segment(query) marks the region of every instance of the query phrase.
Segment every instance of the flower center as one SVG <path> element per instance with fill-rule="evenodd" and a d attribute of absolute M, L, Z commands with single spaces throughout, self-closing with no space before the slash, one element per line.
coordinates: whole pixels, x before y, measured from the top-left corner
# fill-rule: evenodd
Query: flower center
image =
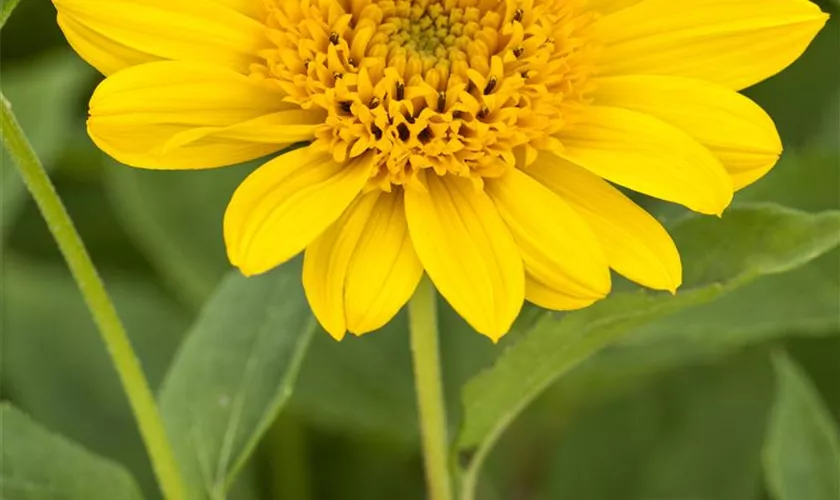
<path fill-rule="evenodd" d="M 538 150 L 559 147 L 553 137 L 575 114 L 575 110 L 586 103 L 592 69 L 589 28 L 594 17 L 583 8 L 586 0 L 268 0 L 271 37 L 277 47 L 265 52 L 266 65 L 253 68 L 256 75 L 275 80 L 294 102 L 306 109 L 321 108 L 327 113 L 324 126 L 317 131 L 315 145 L 328 148 L 338 163 L 363 155 L 375 155 L 378 170 L 369 185 L 390 191 L 393 185 L 409 185 L 419 182 L 418 174 L 428 168 L 438 175 L 459 175 L 477 180 L 498 175 L 518 162 L 532 162 Z"/>

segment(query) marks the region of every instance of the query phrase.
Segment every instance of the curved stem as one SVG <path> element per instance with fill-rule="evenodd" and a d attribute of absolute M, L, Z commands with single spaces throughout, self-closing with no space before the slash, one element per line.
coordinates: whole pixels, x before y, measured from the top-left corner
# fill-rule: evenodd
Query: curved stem
<path fill-rule="evenodd" d="M 424 277 L 421 281 L 409 303 L 409 327 L 414 368 L 415 384 L 418 402 L 418 411 L 421 430 L 428 495 L 429 500 L 452 500 L 452 488 L 448 465 L 448 446 L 447 427 L 438 343 L 437 315 L 434 289 L 428 279 Z"/>
<path fill-rule="evenodd" d="M 122 383 L 135 417 L 160 486 L 167 500 L 181 500 L 184 496 L 180 475 L 153 395 L 116 310 L 88 254 L 86 249 L 52 183 L 13 114 L 10 103 L 0 93 L 0 133 L 4 145 L 15 162 L 26 185 L 36 202 L 65 259 L 91 313 Z"/>

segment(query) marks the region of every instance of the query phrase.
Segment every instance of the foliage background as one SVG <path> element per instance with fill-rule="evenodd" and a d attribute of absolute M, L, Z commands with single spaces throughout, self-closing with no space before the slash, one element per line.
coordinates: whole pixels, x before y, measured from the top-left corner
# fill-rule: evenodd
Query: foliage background
<path fill-rule="evenodd" d="M 806 54 L 788 70 L 747 92 L 775 118 L 787 149 L 779 165 L 764 180 L 736 195 L 736 208 L 721 221 L 703 220 L 701 229 L 676 229 L 687 269 L 700 269 L 695 283 L 718 282 L 743 275 L 792 270 L 758 279 L 707 304 L 689 307 L 663 319 L 656 315 L 622 326 L 622 340 L 567 372 L 563 356 L 540 358 L 546 346 L 572 331 L 577 317 L 545 320 L 539 311 L 527 309 L 517 329 L 497 347 L 475 334 L 441 301 L 444 368 L 453 436 L 460 429 L 454 460 L 467 467 L 476 450 L 481 420 L 494 414 L 477 404 L 490 393 L 505 412 L 504 392 L 520 393 L 519 383 L 544 366 L 553 381 L 512 425 L 490 455 L 478 493 L 478 499 L 669 500 L 840 500 L 840 451 L 837 444 L 840 415 L 840 254 L 836 248 L 838 225 L 806 226 L 840 205 L 840 6 L 828 0 L 818 3 L 834 16 Z M 221 219 L 229 195 L 255 164 L 202 172 L 147 172 L 119 166 L 95 149 L 84 132 L 85 102 L 100 77 L 70 51 L 55 23 L 53 7 L 45 0 L 23 0 L 0 35 L 1 87 L 52 177 L 115 300 L 153 386 L 160 387 L 180 345 L 184 347 L 160 397 L 179 416 L 166 422 L 188 441 L 200 423 L 209 421 L 206 456 L 218 461 L 195 467 L 198 499 L 421 499 L 423 484 L 404 314 L 376 335 L 335 343 L 320 331 L 283 340 L 285 329 L 307 330 L 294 284 L 278 288 L 276 281 L 245 285 L 230 273 L 221 240 Z M 3 440 L 0 497 L 11 500 L 129 498 L 134 477 L 145 499 L 159 498 L 143 448 L 116 377 L 80 295 L 37 210 L 4 151 L 2 159 L 2 254 L 0 388 Z M 804 237 L 799 257 L 764 267 L 760 249 Z M 640 198 L 657 217 L 680 228 L 681 209 Z M 744 256 L 732 256 L 752 233 L 760 244 Z M 766 208 L 774 218 L 749 202 L 771 202 L 800 212 Z M 298 353 L 304 364 L 296 381 L 288 370 Z M 232 405 L 238 412 L 222 411 L 219 429 L 208 416 Z M 472 381 L 461 401 L 461 386 L 488 367 L 495 367 Z M 224 286 L 201 316 L 202 307 L 224 280 Z M 192 374 L 191 383 L 177 378 L 178 369 Z M 608 313 L 622 304 L 618 300 L 599 310 Z M 202 462 L 202 452 L 181 459 Z M 534 364 L 516 365 L 517 356 Z M 496 361 L 509 348 L 508 359 Z"/>

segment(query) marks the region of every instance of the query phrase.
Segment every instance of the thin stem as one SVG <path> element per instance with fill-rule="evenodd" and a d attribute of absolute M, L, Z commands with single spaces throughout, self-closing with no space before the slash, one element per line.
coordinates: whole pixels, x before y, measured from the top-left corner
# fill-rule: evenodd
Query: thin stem
<path fill-rule="evenodd" d="M 448 465 L 448 446 L 447 427 L 438 343 L 437 315 L 434 289 L 427 278 L 423 278 L 409 303 L 409 326 L 421 431 L 427 484 L 430 500 L 452 500 L 452 488 Z"/>
<path fill-rule="evenodd" d="M 36 202 L 65 259 L 91 313 L 118 373 L 132 409 L 160 486 L 167 500 L 182 500 L 184 496 L 180 475 L 152 392 L 115 308 L 88 254 L 86 249 L 52 183 L 19 125 L 5 96 L 0 93 L 0 132 L 4 145 L 15 162 L 26 185 Z"/>

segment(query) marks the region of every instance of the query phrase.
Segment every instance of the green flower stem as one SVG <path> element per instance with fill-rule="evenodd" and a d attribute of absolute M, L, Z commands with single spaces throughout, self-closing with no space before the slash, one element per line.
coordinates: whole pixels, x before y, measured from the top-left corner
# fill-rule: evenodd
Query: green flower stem
<path fill-rule="evenodd" d="M 166 436 L 162 420 L 154 397 L 115 308 L 89 256 L 85 247 L 52 183 L 12 112 L 10 103 L 0 93 L 0 133 L 4 145 L 15 162 L 26 185 L 34 198 L 70 269 L 99 330 L 125 390 L 160 486 L 167 500 L 183 500 L 184 492 L 176 461 Z"/>
<path fill-rule="evenodd" d="M 439 353 L 436 303 L 434 288 L 425 276 L 421 281 L 409 303 L 409 326 L 420 423 L 429 500 L 452 500 L 452 488 L 448 465 L 448 446 L 447 427 Z"/>

